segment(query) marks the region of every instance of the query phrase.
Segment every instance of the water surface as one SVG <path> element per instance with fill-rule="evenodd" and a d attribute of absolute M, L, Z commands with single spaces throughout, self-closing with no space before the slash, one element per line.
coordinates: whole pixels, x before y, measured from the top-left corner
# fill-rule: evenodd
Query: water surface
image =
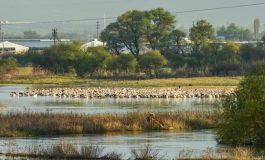
<path fill-rule="evenodd" d="M 218 109 L 218 106 L 220 106 L 220 100 L 216 99 L 204 99 L 196 98 L 188 99 L 184 98 L 174 99 L 136 99 L 130 98 L 116 99 L 112 98 L 98 99 L 90 99 L 70 98 L 48 97 L 11 97 L 10 94 L 13 91 L 25 91 L 27 87 L 31 88 L 34 86 L 18 85 L 11 86 L 4 86 L 0 87 L 0 111 L 2 114 L 18 112 L 41 112 L 64 113 L 83 113 L 87 114 L 106 113 L 115 113 L 138 112 L 161 112 L 184 111 L 206 111 Z"/>
<path fill-rule="evenodd" d="M 136 133 L 114 134 L 116 133 L 108 134 L 89 134 L 84 136 L 76 137 L 59 137 L 47 138 L 43 137 L 39 138 L 0 138 L 0 151 L 5 152 L 11 149 L 15 152 L 25 152 L 27 147 L 42 145 L 42 146 L 55 144 L 62 143 L 66 143 L 75 144 L 79 146 L 97 145 L 105 148 L 104 151 L 105 153 L 113 151 L 124 155 L 126 158 L 129 157 L 132 149 L 142 149 L 145 145 L 149 144 L 155 151 L 159 152 L 162 157 L 163 155 L 165 159 L 169 159 L 178 157 L 184 151 L 192 151 L 193 155 L 203 155 L 205 151 L 209 148 L 214 149 L 220 149 L 224 147 L 218 145 L 215 139 L 215 135 L 212 131 L 206 130 L 204 131 L 177 132 L 158 132 Z"/>

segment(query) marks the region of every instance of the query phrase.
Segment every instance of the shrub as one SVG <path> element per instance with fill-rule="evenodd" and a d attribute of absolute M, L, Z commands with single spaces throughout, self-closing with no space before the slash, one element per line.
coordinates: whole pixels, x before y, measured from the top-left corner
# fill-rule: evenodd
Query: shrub
<path fill-rule="evenodd" d="M 153 50 L 155 51 L 150 51 L 145 54 L 141 56 L 141 58 L 139 62 L 140 67 L 150 76 L 152 77 L 154 71 L 155 76 L 158 77 L 159 71 L 163 66 L 167 64 L 167 60 L 163 57 L 159 51 L 157 51 Z"/>
<path fill-rule="evenodd" d="M 109 69 L 112 70 L 122 72 L 135 72 L 138 64 L 136 59 L 135 59 L 133 55 L 129 54 L 121 54 L 121 55 L 113 57 L 113 58 L 109 66 Z"/>
<path fill-rule="evenodd" d="M 246 145 L 265 146 L 265 84 L 265 64 L 258 66 L 247 74 L 244 79 L 240 84 L 237 91 L 233 97 L 228 97 L 225 101 L 223 105 L 223 111 L 220 122 L 219 122 L 217 131 L 218 137 L 218 141 L 221 143 L 231 145 Z"/>
<path fill-rule="evenodd" d="M 61 44 L 55 45 L 48 49 L 44 51 L 44 52 L 41 58 L 41 61 L 37 62 L 39 65 L 41 67 L 55 73 L 67 73 L 79 62 L 77 61 L 80 55 L 80 54 L 84 54 L 81 48 L 80 44 L 74 43 L 70 43 L 72 44 Z"/>
<path fill-rule="evenodd" d="M 5 59 L 0 59 L 0 74 L 5 74 L 11 72 L 11 71 L 16 69 L 17 67 L 17 60 L 14 58 L 10 57 Z"/>

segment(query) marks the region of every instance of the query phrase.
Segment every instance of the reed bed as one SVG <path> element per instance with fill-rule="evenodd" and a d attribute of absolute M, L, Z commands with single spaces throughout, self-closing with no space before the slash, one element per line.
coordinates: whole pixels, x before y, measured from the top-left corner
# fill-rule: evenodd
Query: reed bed
<path fill-rule="evenodd" d="M 29 146 L 25 148 L 28 151 L 23 151 L 17 152 L 16 149 L 11 149 L 13 150 L 6 153 L 0 153 L 1 154 L 7 157 L 17 158 L 44 159 L 70 159 L 105 160 L 119 160 L 123 159 L 134 160 L 164 160 L 168 159 L 166 153 L 162 153 L 155 149 L 151 146 L 147 144 L 140 149 L 135 149 L 131 150 L 131 154 L 126 156 L 130 156 L 125 158 L 125 154 L 114 152 L 105 152 L 105 148 L 98 146 L 89 145 L 87 146 L 78 146 L 74 144 L 66 143 L 62 141 L 56 144 L 48 145 L 44 146 L 38 145 Z M 253 149 L 241 147 L 230 149 L 219 149 L 215 150 L 210 148 L 206 150 L 199 155 L 194 155 L 193 151 L 185 150 L 180 153 L 179 157 L 175 158 L 177 160 L 261 160 L 265 158 L 264 155 L 258 154 Z"/>
<path fill-rule="evenodd" d="M 0 131 L 0 136 L 5 137 L 30 136 L 44 136 L 69 135 L 95 133 L 113 132 L 136 131 L 172 130 L 181 130 L 204 129 L 209 129 L 214 127 L 220 114 L 218 111 L 212 112 L 208 111 L 194 112 L 187 112 L 161 113 L 147 113 L 137 112 L 122 114 L 99 114 L 95 115 L 75 114 L 67 114 L 45 113 L 23 113 L 0 115 L 0 122 L 1 126 Z"/>
<path fill-rule="evenodd" d="M 4 153 L 0 153 L 1 154 L 6 156 L 7 157 L 13 157 L 13 158 L 17 157 L 23 159 L 23 158 L 38 159 L 76 159 L 107 160 L 118 160 L 122 159 L 122 155 L 114 152 L 106 153 L 104 153 L 104 149 L 103 147 L 88 145 L 90 146 L 78 146 L 74 144 L 64 143 L 66 142 L 61 142 L 56 144 L 44 146 L 40 145 L 34 145 L 26 147 L 26 151 L 15 151 Z"/>

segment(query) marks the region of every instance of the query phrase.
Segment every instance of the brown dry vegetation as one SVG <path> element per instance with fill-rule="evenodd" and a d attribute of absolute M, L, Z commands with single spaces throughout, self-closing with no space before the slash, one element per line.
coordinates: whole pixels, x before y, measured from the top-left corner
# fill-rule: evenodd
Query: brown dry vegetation
<path fill-rule="evenodd" d="M 134 131 L 141 131 L 164 130 L 183 130 L 202 129 L 206 129 L 213 128 L 217 121 L 219 116 L 219 112 L 186 112 L 164 113 L 142 113 L 134 112 L 136 113 L 118 114 L 101 114 L 93 115 L 71 114 L 61 114 L 39 113 L 23 113 L 4 115 L 0 115 L 0 122 L 1 126 L 0 131 L 0 136 L 12 137 L 21 136 L 36 136 L 45 135 L 49 136 L 58 135 L 72 135 L 77 134 L 98 133 L 111 132 Z"/>
<path fill-rule="evenodd" d="M 94 159 L 107 160 L 117 160 L 124 159 L 123 154 L 114 152 L 104 153 L 104 148 L 97 146 L 82 146 L 78 147 L 77 145 L 66 143 L 62 141 L 61 143 L 45 146 L 39 145 L 35 145 L 27 147 L 25 152 L 20 152 L 16 153 L 12 151 L 13 152 L 1 153 L 0 154 L 4 155 L 8 157 L 29 158 L 54 159 L 91 159 L 96 160 Z M 220 149 L 222 150 L 207 149 L 202 155 L 198 156 L 194 155 L 191 151 L 182 151 L 186 153 L 179 156 L 176 160 L 250 160 L 254 159 L 261 160 L 265 157 L 261 155 L 259 156 L 255 156 L 254 150 L 247 148 L 238 147 L 233 149 Z M 161 153 L 157 150 L 153 148 L 149 145 L 146 145 L 142 148 L 137 150 L 133 149 L 131 152 L 130 160 L 156 160 L 167 159 L 166 156 Z"/>
<path fill-rule="evenodd" d="M 9 158 L 10 157 L 15 157 L 23 159 L 25 158 L 29 158 L 34 159 L 32 158 L 39 159 L 85 159 L 98 160 L 96 159 L 103 160 L 120 160 L 122 155 L 114 152 L 103 154 L 104 149 L 103 147 L 95 146 L 89 145 L 91 146 L 83 146 L 79 147 L 76 145 L 63 142 L 59 142 L 61 143 L 45 146 L 39 145 L 35 145 L 27 147 L 26 150 L 28 151 L 16 152 L 18 153 L 13 152 L 1 153 L 0 154 L 4 155 Z"/>

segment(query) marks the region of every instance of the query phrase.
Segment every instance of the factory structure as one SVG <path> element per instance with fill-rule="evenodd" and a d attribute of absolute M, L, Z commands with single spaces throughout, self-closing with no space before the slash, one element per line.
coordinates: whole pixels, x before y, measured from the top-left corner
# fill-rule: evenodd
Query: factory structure
<path fill-rule="evenodd" d="M 0 54 L 21 54 L 27 52 L 29 49 L 29 47 L 28 47 L 14 43 L 7 41 L 3 41 L 5 42 L 1 42 L 0 45 Z"/>

